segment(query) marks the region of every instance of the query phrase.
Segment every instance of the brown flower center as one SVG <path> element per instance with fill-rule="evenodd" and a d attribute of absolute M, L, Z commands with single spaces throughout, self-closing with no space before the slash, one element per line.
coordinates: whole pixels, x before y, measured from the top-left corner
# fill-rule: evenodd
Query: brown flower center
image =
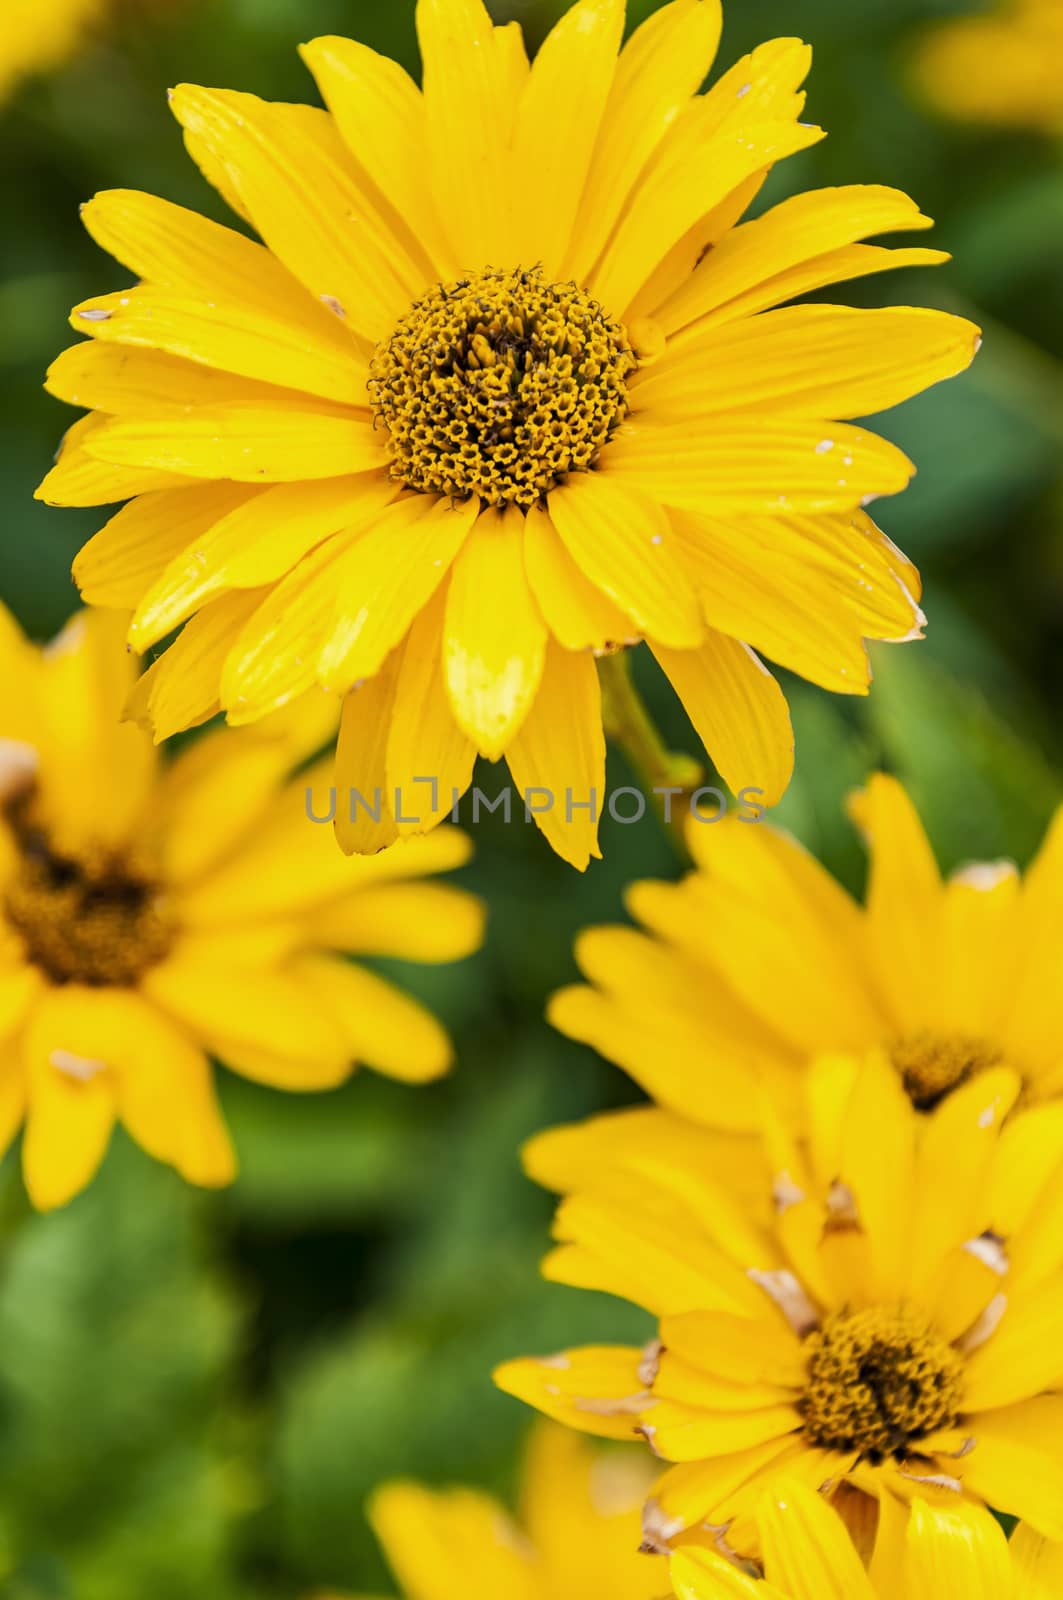
<path fill-rule="evenodd" d="M 476 494 L 490 504 L 532 506 L 570 471 L 590 469 L 628 410 L 626 381 L 637 365 L 622 327 L 608 318 L 601 306 L 573 283 L 547 283 L 536 269 L 485 272 L 434 288 L 413 306 L 371 361 L 369 387 L 376 420 L 387 428 L 394 478 L 414 490 L 458 497 Z"/>
<path fill-rule="evenodd" d="M 920 1110 L 932 1110 L 947 1094 L 977 1073 L 1000 1063 L 1003 1058 L 1002 1051 L 990 1041 L 976 1036 L 939 1034 L 925 1029 L 895 1040 L 890 1050 L 891 1058 L 915 1107 Z"/>
<path fill-rule="evenodd" d="M 27 958 L 54 984 L 73 982 L 95 986 L 128 986 L 167 954 L 172 941 L 172 929 L 160 908 L 158 885 L 133 871 L 118 857 L 105 854 L 93 859 L 77 859 L 55 852 L 45 831 L 27 820 L 21 806 L 16 814 L 8 814 L 19 850 L 19 866 L 5 889 L 1 910 L 10 928 L 21 938 Z"/>
<path fill-rule="evenodd" d="M 954 1426 L 962 1404 L 964 1361 L 917 1313 L 903 1305 L 833 1313 L 806 1339 L 807 1383 L 801 1403 L 807 1438 L 820 1447 L 847 1452 L 856 1451 L 874 1463 L 890 1456 L 902 1457 L 928 1435 Z"/>

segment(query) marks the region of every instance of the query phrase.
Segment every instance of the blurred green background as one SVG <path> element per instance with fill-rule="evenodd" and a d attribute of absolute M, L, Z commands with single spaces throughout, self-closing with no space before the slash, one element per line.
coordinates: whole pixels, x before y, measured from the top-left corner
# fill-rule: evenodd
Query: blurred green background
<path fill-rule="evenodd" d="M 538 1284 L 550 1203 L 520 1177 L 516 1147 L 535 1128 L 633 1097 L 621 1074 L 548 1032 L 540 1019 L 545 995 L 572 975 L 571 936 L 581 924 L 621 916 L 621 887 L 634 876 L 678 872 L 669 843 L 649 815 L 640 825 L 603 828 L 604 859 L 582 879 L 552 856 L 533 830 L 485 819 L 467 879 L 490 903 L 489 946 L 458 968 L 403 972 L 456 1033 L 460 1067 L 448 1083 L 416 1091 L 363 1075 L 335 1094 L 297 1099 L 225 1078 L 225 1098 L 243 1165 L 239 1183 L 220 1197 L 194 1194 L 119 1138 L 98 1182 L 61 1215 L 29 1216 L 11 1156 L 0 1178 L 0 1594 L 13 1600 L 295 1600 L 320 1588 L 388 1590 L 360 1505 L 368 1488 L 391 1473 L 508 1484 L 525 1418 L 487 1379 L 493 1360 L 591 1337 L 640 1336 L 640 1317 L 601 1298 Z M 730 0 L 721 61 L 772 35 L 800 33 L 816 46 L 808 112 L 832 138 L 777 171 L 762 202 L 807 186 L 868 180 L 906 188 L 940 224 L 928 241 L 955 252 L 953 265 L 845 287 L 847 301 L 931 303 L 971 314 L 986 327 L 986 346 L 972 373 L 880 421 L 921 467 L 911 491 L 878 507 L 884 527 L 924 569 L 930 630 L 925 644 L 877 652 L 872 698 L 848 703 L 791 683 L 799 772 L 779 815 L 857 890 L 863 858 L 840 810 L 844 792 L 880 763 L 912 784 L 945 865 L 975 856 L 1029 857 L 1059 796 L 1063 529 L 1063 150 L 1039 138 L 945 125 L 914 98 L 907 69 L 921 28 L 975 7 L 959 0 Z M 75 605 L 69 559 L 103 515 L 46 509 L 30 499 L 71 416 L 39 387 L 46 364 L 67 341 L 68 306 L 121 280 L 78 227 L 77 205 L 100 187 L 143 187 L 221 217 L 221 206 L 186 158 L 163 91 L 183 78 L 299 100 L 314 97 L 294 46 L 317 33 L 350 32 L 416 68 L 412 0 L 119 0 L 112 21 L 60 74 L 27 82 L 0 114 L 0 203 L 4 220 L 0 293 L 0 592 L 36 637 L 53 633 Z M 646 694 L 676 747 L 695 747 L 681 712 L 640 660 Z M 561 0 L 497 0 L 497 18 L 520 17 L 538 41 Z M 654 6 L 632 0 L 633 23 Z M 630 781 L 618 757 L 610 781 Z"/>

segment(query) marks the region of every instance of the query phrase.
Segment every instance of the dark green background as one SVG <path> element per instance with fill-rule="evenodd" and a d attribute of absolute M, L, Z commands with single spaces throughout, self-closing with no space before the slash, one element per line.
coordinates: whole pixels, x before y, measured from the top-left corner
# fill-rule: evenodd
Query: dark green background
<path fill-rule="evenodd" d="M 317 1586 L 386 1587 L 360 1508 L 366 1490 L 394 1472 L 508 1483 L 524 1415 L 487 1380 L 493 1360 L 592 1336 L 639 1334 L 640 1318 L 599 1298 L 537 1283 L 550 1205 L 518 1173 L 517 1145 L 537 1127 L 632 1097 L 620 1074 L 551 1034 L 540 1020 L 545 995 L 572 975 L 571 936 L 580 924 L 620 916 L 620 889 L 632 876 L 678 872 L 668 842 L 650 820 L 603 829 L 605 860 L 580 878 L 552 856 L 532 830 L 487 819 L 467 879 L 491 904 L 489 945 L 473 962 L 403 976 L 445 1016 L 459 1043 L 460 1069 L 446 1084 L 414 1091 L 363 1075 L 337 1094 L 296 1100 L 228 1078 L 223 1086 L 244 1169 L 234 1190 L 215 1198 L 192 1193 L 119 1139 L 103 1178 L 61 1215 L 30 1217 L 11 1157 L 0 1193 L 0 1594 L 13 1600 L 295 1600 Z M 924 568 L 930 629 L 926 644 L 876 652 L 873 697 L 848 703 L 792 683 L 799 772 L 780 814 L 855 889 L 862 856 L 840 812 L 843 793 L 879 763 L 911 782 L 946 865 L 974 856 L 1029 857 L 1058 798 L 1063 408 L 1063 150 L 1035 137 L 947 126 L 920 105 L 908 86 L 910 54 L 928 21 L 972 9 L 954 0 L 731 0 L 720 59 L 726 64 L 764 37 L 799 32 L 816 46 L 808 112 L 832 137 L 774 174 L 772 197 L 806 186 L 867 180 L 906 188 L 940 224 L 928 241 L 955 252 L 949 267 L 856 284 L 841 297 L 866 304 L 908 300 L 960 310 L 984 323 L 987 343 L 972 373 L 880 422 L 921 467 L 911 491 L 878 507 L 884 527 Z M 35 636 L 52 633 L 75 605 L 68 562 L 101 514 L 45 509 L 30 498 L 71 415 L 40 390 L 43 368 L 66 342 L 69 305 L 122 280 L 78 227 L 77 204 L 102 187 L 143 187 L 220 216 L 222 210 L 184 154 L 163 90 L 183 78 L 296 99 L 314 96 L 294 46 L 320 32 L 349 32 L 415 66 L 412 0 L 155 0 L 154 13 L 125 0 L 120 28 L 56 77 L 28 84 L 0 117 L 0 507 L 0 592 Z M 641 660 L 646 691 L 671 740 L 694 748 L 683 716 Z M 521 15 L 536 40 L 561 4 L 497 4 L 498 18 Z"/>

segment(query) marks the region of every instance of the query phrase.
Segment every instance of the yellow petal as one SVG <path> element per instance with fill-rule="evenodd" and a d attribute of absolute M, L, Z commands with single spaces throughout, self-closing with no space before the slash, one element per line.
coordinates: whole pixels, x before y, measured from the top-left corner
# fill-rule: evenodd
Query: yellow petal
<path fill-rule="evenodd" d="M 421 248 L 441 269 L 434 276 L 451 277 L 448 248 L 432 201 L 425 158 L 426 129 L 424 104 L 418 87 L 398 63 L 353 39 L 329 35 L 315 39 L 300 49 L 344 140 L 352 162 L 392 209 L 403 241 L 412 256 Z"/>
<path fill-rule="evenodd" d="M 914 1295 L 924 1302 L 935 1293 L 947 1255 L 981 1233 L 987 1221 L 985 1206 L 987 1182 L 1001 1124 L 1018 1098 L 1022 1085 L 1019 1075 L 1004 1068 L 981 1072 L 974 1080 L 955 1089 L 927 1118 L 918 1152 L 915 1181 L 916 1205 L 910 1251 L 910 1281 Z"/>
<path fill-rule="evenodd" d="M 805 192 L 782 201 L 759 218 L 731 230 L 655 316 L 669 336 L 707 317 L 736 301 L 745 306 L 745 297 L 789 270 L 880 232 L 930 228 L 932 222 L 921 214 L 917 205 L 901 191 L 877 185 L 851 185 Z M 763 309 L 754 302 L 747 310 Z"/>
<path fill-rule="evenodd" d="M 516 506 L 502 512 L 487 510 L 480 516 L 455 561 L 448 590 L 443 641 L 443 658 L 448 693 L 457 723 L 485 756 L 497 760 L 526 716 L 541 681 L 547 633 L 525 579 L 523 560 L 524 516 Z"/>
<path fill-rule="evenodd" d="M 748 58 L 743 71 L 736 67 L 690 108 L 687 117 L 677 119 L 657 157 L 635 193 L 591 283 L 595 293 L 609 309 L 622 316 L 664 255 L 703 217 L 756 172 L 822 139 L 822 131 L 796 122 L 800 102 L 792 92 L 807 73 L 811 53 L 796 40 L 766 44 Z"/>
<path fill-rule="evenodd" d="M 1007 952 L 1017 945 L 1020 879 L 1011 861 L 996 861 L 961 870 L 946 886 L 941 935 L 945 949 L 940 1003 L 941 1026 L 985 1037 L 998 1037 L 1021 964 L 1020 949 L 1009 962 Z"/>
<path fill-rule="evenodd" d="M 980 343 L 980 330 L 968 320 L 932 310 L 897 307 L 874 310 L 816 304 L 788 307 L 712 327 L 654 364 L 632 388 L 633 411 L 675 421 L 748 411 L 845 419 L 881 412 L 968 367 Z M 837 447 L 828 433 L 821 442 L 823 453 L 831 456 Z M 844 470 L 844 450 L 838 461 Z"/>
<path fill-rule="evenodd" d="M 235 1176 L 235 1155 L 216 1097 L 212 1071 L 203 1050 L 138 996 L 124 991 L 101 991 L 95 1003 L 97 1027 L 106 1026 L 98 1047 L 101 1057 L 117 1070 L 117 1114 L 131 1136 L 152 1156 L 175 1167 L 187 1182 L 212 1187 L 227 1185 Z"/>
<path fill-rule="evenodd" d="M 479 503 L 475 497 L 453 506 L 446 500 L 418 494 L 389 507 L 374 526 L 357 540 L 348 557 L 337 598 L 336 627 L 319 660 L 319 677 L 325 687 L 341 690 L 378 672 L 387 654 L 399 644 L 416 616 L 442 582 L 478 515 Z"/>
<path fill-rule="evenodd" d="M 71 327 L 94 338 L 80 357 L 76 346 L 49 369 L 48 388 L 59 397 L 114 413 L 134 412 L 140 403 L 158 412 L 204 404 L 244 403 L 253 406 L 301 405 L 305 394 L 338 404 L 366 407 L 366 368 L 352 346 L 335 350 L 315 339 L 298 318 L 286 323 L 269 319 L 250 304 L 225 302 L 212 289 L 209 301 L 188 291 L 145 285 L 82 301 L 71 314 Z"/>
<path fill-rule="evenodd" d="M 87 446 L 110 426 L 107 417 L 90 415 L 80 419 L 65 434 L 54 466 L 35 490 L 34 497 L 50 505 L 83 507 L 112 504 L 139 494 L 186 486 L 190 479 L 177 473 L 140 466 L 119 466 L 106 463 L 90 452 Z"/>
<path fill-rule="evenodd" d="M 757 1523 L 761 1538 L 766 1577 L 793 1600 L 874 1600 L 873 1590 L 843 1522 L 822 1496 L 798 1481 L 782 1476 L 772 1490 L 763 1494 L 757 1504 Z"/>
<path fill-rule="evenodd" d="M 519 107 L 511 156 L 512 178 L 520 198 L 513 231 L 516 260 L 542 261 L 547 279 L 557 278 L 577 218 L 600 125 L 613 82 L 624 24 L 624 0 L 578 0 L 559 19 L 536 54 Z"/>
<path fill-rule="evenodd" d="M 710 518 L 674 511 L 671 520 L 684 563 L 696 586 L 707 622 L 717 629 L 744 640 L 785 667 L 834 692 L 866 694 L 871 672 L 864 641 L 878 638 L 902 640 L 917 636 L 924 618 L 899 574 L 890 564 L 869 520 L 863 512 L 820 517 Z"/>
<path fill-rule="evenodd" d="M 555 639 L 567 650 L 603 650 L 621 643 L 635 643 L 638 637 L 638 627 L 584 573 L 570 555 L 545 511 L 533 505 L 525 518 L 524 541 L 524 562 L 528 581 L 540 611 Z"/>
<path fill-rule="evenodd" d="M 912 802 L 897 780 L 881 773 L 871 777 L 866 790 L 850 802 L 853 815 L 869 842 L 871 857 L 867 898 L 869 937 L 876 966 L 875 976 L 899 1034 L 908 1031 L 927 1014 L 934 968 L 933 954 L 940 913 L 941 883 L 933 852 Z"/>
<path fill-rule="evenodd" d="M 209 149 L 269 248 L 317 300 L 337 304 L 348 325 L 373 343 L 387 337 L 410 303 L 426 287 L 423 275 L 377 215 L 347 162 L 342 141 L 327 114 L 310 107 L 271 104 L 249 94 L 181 85 L 171 95 L 171 107 L 182 125 Z"/>
<path fill-rule="evenodd" d="M 729 1561 L 712 1551 L 696 1548 L 679 1550 L 671 1560 L 670 1571 L 672 1585 L 678 1600 L 746 1600 L 782 1600 L 782 1592 L 773 1586 L 744 1575 Z"/>
<path fill-rule="evenodd" d="M 317 994 L 297 971 L 244 968 L 226 970 L 217 963 L 214 945 L 200 946 L 190 937 L 174 948 L 164 961 L 147 972 L 142 981 L 143 992 L 223 1060 L 237 1063 L 240 1046 L 268 1053 L 284 1064 L 292 1087 L 324 1088 L 342 1081 L 351 1069 L 349 1051 L 338 1021 L 322 1011 Z"/>
<path fill-rule="evenodd" d="M 493 1378 L 499 1388 L 553 1418 L 583 1432 L 614 1439 L 634 1439 L 639 1413 L 647 1399 L 639 1372 L 643 1352 L 635 1346 L 589 1346 L 542 1358 L 525 1358 L 504 1363 L 494 1370 Z"/>
<path fill-rule="evenodd" d="M 435 205 L 462 271 L 480 271 L 489 262 L 511 258 L 510 176 L 506 152 L 497 133 L 508 124 L 510 113 L 504 98 L 506 77 L 496 70 L 493 25 L 481 0 L 419 0 L 415 17 L 423 65 L 423 87 L 427 125 L 426 153 Z"/>
<path fill-rule="evenodd" d="M 316 658 L 330 635 L 334 617 L 336 584 L 348 546 L 346 538 L 328 539 L 304 558 L 268 592 L 237 635 L 222 666 L 218 697 L 230 723 L 235 726 L 253 722 L 311 690 L 317 681 Z"/>
<path fill-rule="evenodd" d="M 69 985 L 51 990 L 38 1000 L 24 1033 L 22 1049 L 28 1088 L 26 1123 L 22 1147 L 23 1174 L 30 1199 L 37 1208 L 46 1211 L 65 1204 L 90 1182 L 105 1155 L 115 1120 L 116 1084 L 108 1062 L 100 1059 L 101 1033 L 98 1022 L 100 991 Z"/>
<path fill-rule="evenodd" d="M 200 409 L 190 416 L 108 421 L 86 441 L 86 450 L 95 460 L 119 467 L 160 470 L 193 478 L 226 478 L 245 483 L 276 483 L 335 477 L 382 468 L 386 463 L 382 448 L 369 423 L 352 413 L 259 409 L 237 404 Z"/>
<path fill-rule="evenodd" d="M 1015 1600 L 1054 1600 L 1063 1590 L 1063 1543 L 1046 1540 L 1024 1523 L 1016 1529 L 1010 1542 L 1010 1551 L 1017 1585 Z"/>
<path fill-rule="evenodd" d="M 436 1492 L 400 1480 L 376 1490 L 369 1503 L 369 1516 L 402 1592 L 416 1600 L 449 1600 L 459 1592 L 468 1600 L 489 1600 L 493 1596 L 505 1596 L 507 1600 L 536 1600 L 539 1576 L 529 1550 L 501 1505 L 486 1494 L 463 1488 Z"/>
<path fill-rule="evenodd" d="M 651 640 L 651 648 L 678 695 L 698 735 L 720 773 L 734 794 L 754 789 L 757 802 L 770 806 L 777 802 L 788 785 L 793 770 L 794 742 L 786 701 L 776 681 L 748 646 L 710 628 L 698 650 L 671 650 Z"/>
<path fill-rule="evenodd" d="M 34 741 L 40 760 L 40 782 L 35 805 L 35 820 L 51 834 L 50 844 L 57 853 L 123 848 L 143 829 L 156 775 L 156 755 L 140 731 L 120 723 L 124 702 L 136 678 L 137 664 L 122 643 L 127 619 L 124 613 L 97 609 L 77 612 L 48 648 L 41 661 L 39 719 Z M 86 782 L 87 773 L 106 774 L 102 781 Z"/>
<path fill-rule="evenodd" d="M 965 1488 L 994 1507 L 1027 1521 L 1034 1530 L 1055 1541 L 1063 1540 L 1063 1474 L 1058 1451 L 1059 1430 L 1063 1423 L 1063 1397 L 1053 1394 L 999 1409 L 972 1420 L 972 1432 L 978 1442 L 961 1466 Z"/>
<path fill-rule="evenodd" d="M 579 870 L 584 871 L 591 857 L 601 857 L 597 841 L 598 823 L 605 794 L 605 742 L 602 727 L 599 683 L 592 658 L 564 651 L 551 641 L 547 647 L 542 679 L 536 700 L 505 755 L 520 797 L 554 850 Z"/>
<path fill-rule="evenodd" d="M 687 284 L 698 265 L 733 230 L 759 194 L 769 175 L 769 168 L 762 168 L 749 176 L 695 223 L 663 257 L 642 286 L 629 308 L 628 322 L 640 317 L 650 319 L 660 340 L 667 342 L 667 335 L 656 319 L 656 312 L 668 304 L 673 294 Z"/>
<path fill-rule="evenodd" d="M 263 599 L 264 590 L 237 591 L 210 602 L 186 624 L 177 638 L 140 678 L 128 704 L 127 715 L 152 731 L 156 743 L 169 739 L 173 734 L 206 721 L 220 709 L 220 675 L 233 642 Z"/>
<path fill-rule="evenodd" d="M 739 416 L 707 431 L 647 420 L 628 420 L 602 454 L 601 473 L 630 484 L 668 506 L 709 514 L 736 511 L 772 514 L 847 511 L 874 497 L 905 489 L 916 468 L 894 445 L 850 424 L 818 423 L 798 418 L 754 420 Z M 827 438 L 834 447 L 828 452 L 821 448 Z"/>
<path fill-rule="evenodd" d="M 909 1270 L 909 1242 L 912 1214 L 916 1127 L 915 1112 L 895 1070 L 884 1057 L 874 1055 L 866 1061 L 853 1086 L 841 1132 L 839 1178 L 850 1188 L 855 1198 L 860 1227 L 870 1247 L 874 1277 L 873 1293 L 880 1299 L 899 1299 L 903 1294 Z"/>
<path fill-rule="evenodd" d="M 703 1410 L 659 1400 L 643 1423 L 655 1451 L 671 1462 L 698 1461 L 717 1455 L 725 1456 L 794 1434 L 801 1426 L 800 1413 L 792 1406 L 767 1406 L 746 1411 L 728 1412 Z"/>
<path fill-rule="evenodd" d="M 990 1339 L 973 1353 L 968 1362 L 965 1405 L 973 1412 L 1008 1406 L 1058 1385 L 1063 1375 L 1063 1283 L 1056 1276 L 1010 1296 L 1004 1317 Z"/>
<path fill-rule="evenodd" d="M 1012 1576 L 1005 1533 L 989 1511 L 959 1499 L 939 1505 L 917 1498 L 913 1501 L 909 1518 L 903 1569 L 905 1600 L 1006 1600 L 1011 1593 Z"/>
<path fill-rule="evenodd" d="M 344 697 L 336 753 L 335 778 L 335 837 L 345 854 L 373 855 L 398 839 L 390 790 L 386 786 L 386 752 L 390 721 L 393 711 L 398 662 L 392 655 L 376 674 L 348 691 Z"/>
<path fill-rule="evenodd" d="M 648 497 L 632 491 L 619 474 L 587 473 L 574 475 L 549 495 L 549 515 L 567 550 L 584 574 L 647 634 L 677 648 L 693 648 L 703 635 L 699 609 L 692 585 L 676 555 L 671 527 L 661 508 Z"/>
<path fill-rule="evenodd" d="M 147 283 L 181 293 L 203 303 L 212 301 L 238 308 L 289 339 L 297 327 L 305 344 L 305 351 L 335 369 L 356 359 L 349 337 L 332 312 L 305 295 L 278 257 L 246 236 L 154 195 L 130 190 L 112 190 L 99 193 L 81 209 L 82 220 L 96 242 Z"/>
<path fill-rule="evenodd" d="M 130 627 L 130 643 L 140 651 L 159 640 L 214 595 L 226 589 L 248 589 L 271 584 L 286 575 L 308 552 L 331 535 L 368 523 L 385 507 L 393 492 L 385 477 L 341 477 L 306 483 L 276 485 L 251 498 L 245 498 L 201 533 L 169 564 L 141 601 Z"/>
<path fill-rule="evenodd" d="M 83 547 L 73 562 L 73 575 L 85 602 L 133 610 L 172 559 L 216 523 L 257 492 L 252 487 L 202 481 L 176 489 L 138 496 L 108 521 Z"/>
<path fill-rule="evenodd" d="M 315 920 L 315 936 L 321 943 L 355 954 L 381 955 L 425 963 L 449 963 L 470 954 L 482 944 L 485 916 L 483 901 L 461 889 L 437 883 L 402 883 L 364 889 L 323 910 Z"/>
<path fill-rule="evenodd" d="M 493 27 L 493 40 L 495 67 L 503 82 L 503 94 L 509 106 L 509 117 L 502 133 L 507 145 L 511 143 L 517 116 L 531 70 L 522 28 L 519 20 Z"/>
<path fill-rule="evenodd" d="M 588 177 L 564 274 L 582 282 L 601 250 L 643 168 L 681 110 L 708 75 L 720 37 L 723 17 L 719 0 L 676 0 L 652 13 L 634 33 L 621 52 Z"/>
<path fill-rule="evenodd" d="M 442 653 L 443 624 L 447 599 L 441 586 L 413 623 L 401 656 L 387 736 L 386 769 L 388 794 L 402 796 L 401 815 L 406 820 L 396 821 L 400 837 L 425 832 L 455 807 L 471 782 L 477 748 L 457 724 L 445 686 Z"/>
<path fill-rule="evenodd" d="M 386 980 L 354 963 L 322 956 L 303 958 L 297 969 L 300 978 L 317 1000 L 323 1012 L 341 1032 L 351 1061 L 364 1063 L 382 1073 L 406 1082 L 428 1082 L 448 1072 L 453 1060 L 453 1047 L 443 1027 L 424 1007 Z"/>

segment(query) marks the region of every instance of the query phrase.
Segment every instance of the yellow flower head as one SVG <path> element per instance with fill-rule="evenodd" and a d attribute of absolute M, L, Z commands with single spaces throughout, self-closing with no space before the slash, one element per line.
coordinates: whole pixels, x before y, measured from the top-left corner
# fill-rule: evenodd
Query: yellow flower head
<path fill-rule="evenodd" d="M 975 1600 L 1049 1600 L 1063 1581 L 1063 1546 L 1049 1544 L 1025 1527 L 1019 1529 L 1009 1545 L 998 1522 L 980 1508 L 958 1499 L 914 1497 L 908 1515 L 892 1500 L 884 1502 L 867 1568 L 860 1559 L 841 1521 L 822 1498 L 799 1480 L 781 1479 L 759 1497 L 755 1516 L 761 1559 L 754 1563 L 707 1548 L 684 1548 L 671 1561 L 672 1580 L 677 1600 Z"/>
<path fill-rule="evenodd" d="M 576 1428 L 619 1438 L 642 1434 L 671 1466 L 646 1507 L 646 1538 L 662 1547 L 683 1535 L 727 1528 L 728 1543 L 742 1551 L 754 1541 L 748 1514 L 765 1475 L 784 1471 L 814 1488 L 844 1489 L 838 1507 L 858 1528 L 869 1498 L 905 1500 L 939 1490 L 1015 1514 L 1051 1539 L 1063 1538 L 1063 1469 L 1058 1448 L 1063 1404 L 1063 1158 L 1058 1105 L 1021 1111 L 1002 1126 L 1019 1090 L 1018 1079 L 1005 1068 L 990 1069 L 922 1116 L 915 1111 L 892 1066 L 879 1055 L 861 1065 L 826 1063 L 809 1082 L 808 1145 L 777 1150 L 770 1139 L 759 1193 L 751 1202 L 713 1174 L 713 1141 L 692 1125 L 644 1140 L 610 1136 L 600 1122 L 545 1137 L 546 1151 L 532 1151 L 533 1170 L 549 1160 L 568 1192 L 558 1212 L 547 1277 L 623 1296 L 657 1315 L 660 1337 L 647 1349 L 603 1345 L 506 1365 L 497 1374 L 501 1387 Z"/>
<path fill-rule="evenodd" d="M 639 1462 L 597 1452 L 568 1431 L 544 1424 L 534 1432 L 523 1471 L 519 1525 L 513 1522 L 500 1502 L 472 1488 L 435 1491 L 409 1483 L 395 1483 L 378 1490 L 371 1504 L 372 1521 L 406 1600 L 539 1600 L 585 1600 L 588 1595 L 608 1595 L 610 1600 L 658 1600 L 667 1585 L 667 1569 L 661 1560 L 641 1552 L 639 1507 L 648 1482 Z"/>
<path fill-rule="evenodd" d="M 992 11 L 956 20 L 935 29 L 921 50 L 917 69 L 923 90 L 931 101 L 953 116 L 970 121 L 1039 129 L 1052 133 L 1063 133 L 1063 9 L 1058 0 L 1002 0 Z"/>
<path fill-rule="evenodd" d="M 122 640 L 126 620 L 104 611 L 81 613 L 44 652 L 30 647 L 5 611 L 0 613 L 0 1146 L 6 1147 L 24 1121 L 23 1165 L 30 1196 L 41 1208 L 62 1204 L 88 1182 L 102 1158 L 116 1119 L 146 1150 L 196 1184 L 221 1185 L 233 1178 L 234 1158 L 216 1101 L 208 1051 L 248 1077 L 289 1090 L 323 1089 L 344 1081 L 358 1061 L 411 1082 L 432 1078 L 449 1067 L 451 1045 L 437 1021 L 381 977 L 342 958 L 346 952 L 445 962 L 466 954 L 480 943 L 483 916 L 478 901 L 462 891 L 417 880 L 467 860 L 468 840 L 450 827 L 358 864 L 339 857 L 325 829 L 307 820 L 305 790 L 315 771 L 292 780 L 290 771 L 328 737 L 336 719 L 323 695 L 252 730 L 210 732 L 164 768 L 148 736 L 119 718 L 136 676 Z"/>
<path fill-rule="evenodd" d="M 810 51 L 794 38 L 764 44 L 699 94 L 719 42 L 720 0 L 672 0 L 623 44 L 624 0 L 578 0 L 528 66 L 519 26 L 494 27 L 481 0 L 418 0 L 423 90 L 393 62 L 346 38 L 319 38 L 302 51 L 329 108 L 271 104 L 234 91 L 180 86 L 171 97 L 191 155 L 262 244 L 146 194 L 104 192 L 83 209 L 89 232 L 142 281 L 76 307 L 72 326 L 89 337 L 52 365 L 49 389 L 92 413 L 74 426 L 39 496 L 58 505 L 131 501 L 80 553 L 75 573 L 87 601 L 136 608 L 128 641 L 140 652 L 185 625 L 155 669 L 160 696 L 180 683 L 185 718 L 219 702 L 233 723 L 250 723 L 316 683 L 345 697 L 337 770 L 341 790 L 387 803 L 338 811 L 340 844 L 360 853 L 433 825 L 468 787 L 475 754 L 506 759 L 518 791 L 540 790 L 536 819 L 556 849 L 581 868 L 596 853 L 605 755 L 595 655 L 647 640 L 727 782 L 778 799 L 792 770 L 792 737 L 783 694 L 750 645 L 833 691 L 867 692 L 865 638 L 907 640 L 921 630 L 918 575 L 861 508 L 906 486 L 914 467 L 897 448 L 849 421 L 892 405 L 967 366 L 979 338 L 971 323 L 939 312 L 786 303 L 840 279 L 944 259 L 940 252 L 864 245 L 871 235 L 930 226 L 906 195 L 875 186 L 804 193 L 742 223 L 771 166 L 823 136 L 801 118 Z M 149 706 L 160 737 L 178 725 Z"/>
<path fill-rule="evenodd" d="M 43 5 L 37 0 L 5 0 L 0 38 L 0 101 L 4 100 L 21 79 L 31 74 L 53 70 L 64 63 L 76 50 L 102 16 L 109 0 L 50 0 Z"/>
<path fill-rule="evenodd" d="M 573 986 L 554 995 L 548 1015 L 563 1032 L 591 1044 L 624 1067 L 659 1103 L 707 1125 L 735 1131 L 759 1127 L 761 1089 L 795 1116 L 804 1066 L 818 1054 L 884 1048 L 916 1107 L 926 1110 L 989 1065 L 1006 1064 L 1020 1074 L 1028 1098 L 1046 1100 L 1063 1092 L 1063 1022 L 1060 1018 L 1058 956 L 1063 929 L 1063 812 L 1023 880 L 1009 861 L 968 865 L 943 882 L 919 818 L 899 782 L 876 774 L 851 807 L 871 846 L 867 906 L 859 906 L 797 842 L 769 826 L 728 818 L 712 823 L 689 822 L 688 839 L 698 867 L 679 884 L 641 882 L 628 889 L 627 905 L 646 931 L 611 926 L 584 931 L 577 942 L 578 961 L 593 987 Z"/>

